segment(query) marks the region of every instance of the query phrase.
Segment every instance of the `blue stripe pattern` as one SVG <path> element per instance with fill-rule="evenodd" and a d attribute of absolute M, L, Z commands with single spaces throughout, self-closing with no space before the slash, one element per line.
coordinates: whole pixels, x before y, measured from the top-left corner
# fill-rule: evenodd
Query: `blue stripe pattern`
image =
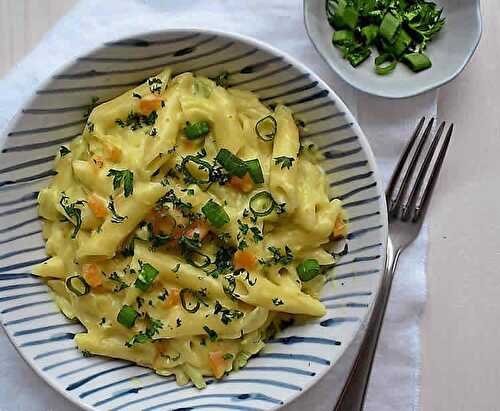
<path fill-rule="evenodd" d="M 359 134 L 359 129 L 341 101 L 313 74 L 296 67 L 288 58 L 234 38 L 214 33 L 182 31 L 166 35 L 159 33 L 111 43 L 78 61 L 53 79 L 22 112 L 21 117 L 10 131 L 1 152 L 0 183 L 0 244 L 4 247 L 0 256 L 0 311 L 4 325 L 24 356 L 32 359 L 42 376 L 48 376 L 77 403 L 102 409 L 190 410 L 199 409 L 269 410 L 286 402 L 335 362 L 351 340 L 346 335 L 359 326 L 376 294 L 376 287 L 383 265 L 386 226 L 385 211 L 376 176 L 364 150 L 366 142 Z M 265 350 L 259 353 L 240 372 L 218 381 L 208 379 L 209 390 L 199 393 L 192 385 L 177 387 L 173 376 L 162 377 L 133 364 L 101 357 L 85 358 L 72 340 L 85 327 L 65 319 L 49 297 L 46 282 L 31 275 L 31 267 L 46 260 L 37 209 L 38 193 L 55 173 L 51 168 L 58 146 L 69 143 L 81 133 L 92 96 L 98 97 L 100 104 L 137 85 L 166 65 L 171 65 L 175 74 L 188 70 L 212 78 L 225 69 L 229 74 L 229 88 L 236 87 L 255 92 L 270 109 L 283 102 L 293 109 L 304 144 L 314 143 L 323 155 L 322 163 L 334 198 L 342 200 L 348 215 L 349 232 L 344 240 L 346 248 L 336 259 L 335 271 L 328 274 L 326 283 L 335 281 L 335 288 L 326 285 L 321 299 L 328 311 L 325 317 L 313 321 L 307 329 L 299 326 L 287 330 L 294 334 L 277 335 L 269 340 Z M 142 385 L 133 384 L 138 378 Z"/>

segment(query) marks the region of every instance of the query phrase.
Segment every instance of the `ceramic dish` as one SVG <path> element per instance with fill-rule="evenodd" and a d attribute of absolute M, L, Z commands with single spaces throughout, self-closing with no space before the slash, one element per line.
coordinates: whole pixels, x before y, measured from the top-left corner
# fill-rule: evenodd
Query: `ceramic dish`
<path fill-rule="evenodd" d="M 386 252 L 387 220 L 385 201 L 372 152 L 363 133 L 343 103 L 327 85 L 308 69 L 281 52 L 255 40 L 232 34 L 199 30 L 172 30 L 143 35 L 139 38 L 108 44 L 73 62 L 46 83 L 13 121 L 0 157 L 0 243 L 3 248 L 0 265 L 0 311 L 3 325 L 12 342 L 24 358 L 43 379 L 70 400 L 88 410 L 183 409 L 204 409 L 267 410 L 276 409 L 289 402 L 312 385 L 334 365 L 351 342 L 370 309 L 377 292 Z M 284 102 L 306 125 L 303 139 L 317 144 L 326 157 L 323 166 L 327 173 L 333 195 L 341 198 L 350 217 L 349 252 L 337 265 L 322 293 L 322 299 L 328 310 L 325 316 L 301 326 L 293 326 L 268 343 L 264 351 L 250 362 L 243 370 L 232 374 L 200 391 L 190 386 L 178 387 L 172 377 L 159 377 L 149 370 L 124 361 L 98 357 L 83 357 L 71 340 L 83 327 L 66 319 L 52 302 L 45 284 L 30 274 L 30 267 L 46 258 L 36 207 L 37 192 L 46 185 L 51 175 L 52 161 L 58 147 L 80 133 L 85 122 L 84 115 L 94 95 L 102 101 L 116 96 L 168 65 L 176 72 L 191 71 L 211 77 L 225 69 L 231 73 L 230 85 L 255 91 L 266 104 Z"/>
<path fill-rule="evenodd" d="M 441 86 L 454 79 L 464 68 L 474 53 L 479 43 L 482 31 L 482 25 L 480 9 L 480 0 L 440 0 L 435 2 L 444 8 L 446 23 L 443 29 L 430 44 L 426 51 L 433 64 L 432 68 L 423 72 L 415 74 L 401 63 L 391 75 L 381 76 L 374 71 L 374 54 L 365 62 L 356 68 L 352 67 L 347 60 L 343 59 L 339 50 L 332 46 L 331 40 L 333 31 L 326 18 L 325 0 L 304 0 L 304 19 L 307 32 L 315 47 L 322 57 L 339 76 L 353 87 L 370 94 L 390 98 L 402 98 L 414 96 Z"/>

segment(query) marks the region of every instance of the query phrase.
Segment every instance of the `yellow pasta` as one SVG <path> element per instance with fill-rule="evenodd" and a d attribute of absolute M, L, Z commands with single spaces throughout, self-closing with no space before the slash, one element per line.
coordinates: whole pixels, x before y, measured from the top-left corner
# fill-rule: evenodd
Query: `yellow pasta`
<path fill-rule="evenodd" d="M 326 310 L 317 297 L 324 283 L 325 268 L 334 263 L 334 257 L 326 251 L 326 245 L 346 232 L 341 200 L 329 200 L 325 174 L 312 156 L 303 155 L 293 113 L 282 105 L 271 111 L 251 92 L 219 86 L 209 79 L 186 72 L 173 78 L 168 68 L 140 86 L 94 108 L 81 135 L 60 150 L 55 163 L 57 174 L 38 197 L 48 260 L 36 267 L 35 274 L 46 279 L 55 300 L 65 315 L 79 320 L 87 330 L 74 338 L 80 350 L 130 361 L 152 368 L 160 375 L 174 375 L 180 385 L 191 382 L 199 388 L 205 387 L 204 376 L 220 378 L 226 373 L 243 367 L 251 357 L 264 347 L 265 341 L 296 315 L 322 316 Z"/>

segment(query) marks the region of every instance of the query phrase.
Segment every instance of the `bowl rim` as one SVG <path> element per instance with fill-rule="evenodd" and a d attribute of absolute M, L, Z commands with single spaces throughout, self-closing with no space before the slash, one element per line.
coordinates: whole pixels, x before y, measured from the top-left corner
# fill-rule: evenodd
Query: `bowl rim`
<path fill-rule="evenodd" d="M 464 60 L 450 76 L 442 80 L 432 82 L 428 85 L 417 91 L 413 92 L 387 93 L 374 91 L 349 79 L 331 63 L 329 58 L 321 51 L 317 45 L 314 37 L 311 33 L 310 27 L 309 10 L 306 3 L 311 3 L 313 0 L 303 0 L 303 21 L 308 36 L 315 49 L 321 57 L 336 74 L 344 81 L 352 87 L 368 94 L 394 100 L 414 97 L 445 85 L 454 80 L 465 68 L 475 53 L 482 37 L 483 29 L 481 6 L 480 0 L 474 0 L 475 4 L 475 14 L 478 31 L 477 37 L 474 44 L 470 49 Z"/>
<path fill-rule="evenodd" d="M 379 197 L 378 201 L 380 213 L 379 217 L 382 223 L 381 232 L 382 241 L 379 261 L 382 268 L 374 289 L 372 299 L 368 308 L 360 319 L 358 327 L 340 348 L 337 360 L 317 373 L 315 377 L 305 384 L 302 390 L 291 395 L 282 403 L 268 409 L 272 411 L 276 411 L 291 403 L 307 391 L 332 370 L 345 354 L 347 350 L 360 334 L 365 332 L 365 325 L 371 316 L 379 293 L 386 261 L 386 255 L 388 244 L 388 215 L 381 177 L 373 151 L 366 136 L 354 116 L 339 95 L 311 69 L 286 52 L 254 37 L 227 30 L 218 29 L 186 27 L 178 28 L 174 27 L 160 30 L 143 31 L 132 35 L 110 40 L 103 40 L 101 44 L 84 52 L 83 57 L 101 50 L 107 43 L 139 38 L 145 36 L 158 35 L 172 33 L 199 33 L 224 37 L 254 46 L 275 55 L 283 57 L 300 70 L 311 74 L 317 80 L 319 85 L 328 91 L 330 97 L 352 123 L 352 128 L 358 137 L 358 141 L 372 171 Z M 14 342 L 13 334 L 3 323 L 3 319 L 0 313 L 0 324 L 9 340 L 21 357 L 40 378 L 58 393 L 77 406 L 88 411 L 96 411 L 96 408 L 83 402 L 72 396 L 44 374 L 28 356 Z M 48 76 L 34 87 L 32 95 L 22 101 L 13 117 L 9 120 L 4 130 L 6 135 L 19 120 L 25 107 L 33 103 L 37 96 L 37 91 L 46 87 L 59 74 L 70 68 L 83 55 L 78 55 L 66 62 L 55 67 Z M 7 138 L 0 140 L 0 147 L 7 143 Z"/>

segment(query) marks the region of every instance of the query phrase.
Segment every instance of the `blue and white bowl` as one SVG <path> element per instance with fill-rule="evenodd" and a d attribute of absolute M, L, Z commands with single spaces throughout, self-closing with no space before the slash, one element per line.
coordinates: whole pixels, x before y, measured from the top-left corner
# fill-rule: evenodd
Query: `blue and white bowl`
<path fill-rule="evenodd" d="M 253 39 L 226 33 L 194 29 L 157 32 L 140 37 L 107 44 L 72 63 L 46 83 L 13 120 L 0 157 L 0 310 L 2 323 L 9 337 L 22 356 L 41 377 L 64 396 L 87 410 L 186 409 L 274 410 L 289 402 L 310 387 L 335 364 L 351 342 L 369 311 L 377 293 L 385 259 L 387 232 L 386 206 L 373 155 L 365 136 L 344 104 L 326 84 L 307 68 L 283 53 Z M 100 357 L 84 358 L 75 347 L 72 337 L 84 327 L 66 319 L 51 300 L 46 285 L 30 273 L 31 266 L 46 259 L 37 210 L 37 194 L 52 176 L 52 161 L 59 146 L 70 141 L 81 132 L 85 122 L 84 116 L 94 96 L 101 102 L 116 96 L 157 72 L 165 66 L 172 66 L 175 73 L 191 71 L 211 77 L 223 70 L 231 72 L 230 85 L 256 92 L 265 104 L 286 103 L 306 125 L 303 140 L 317 144 L 325 155 L 323 166 L 327 173 L 333 196 L 341 198 L 350 218 L 349 251 L 337 265 L 322 293 L 322 300 L 328 308 L 327 315 L 304 325 L 291 327 L 268 344 L 263 352 L 251 360 L 246 368 L 217 382 L 210 381 L 206 389 L 200 392 L 191 386 L 178 387 L 173 377 L 158 377 L 152 371 L 124 361 Z"/>

